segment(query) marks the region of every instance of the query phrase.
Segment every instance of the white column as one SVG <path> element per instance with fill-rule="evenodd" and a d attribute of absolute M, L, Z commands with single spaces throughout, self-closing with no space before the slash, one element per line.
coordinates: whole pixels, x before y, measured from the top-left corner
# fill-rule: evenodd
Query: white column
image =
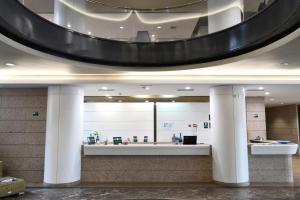
<path fill-rule="evenodd" d="M 82 1 L 67 1 L 68 5 L 71 6 L 71 7 L 69 7 L 60 1 L 59 0 L 55 0 L 54 3 L 54 23 L 64 27 L 66 28 L 70 28 L 72 30 L 86 34 L 88 33 L 87 27 L 87 19 L 84 15 L 71 8 L 73 7 L 81 10 L 85 10 L 86 5 L 86 1 L 80 0 Z"/>
<path fill-rule="evenodd" d="M 242 21 L 243 5 L 244 5 L 243 0 L 208 0 L 208 31 L 209 33 L 213 33 L 233 26 L 240 23 Z"/>
<path fill-rule="evenodd" d="M 211 127 L 212 139 L 213 174 L 213 179 L 218 182 L 228 184 L 243 185 L 247 185 L 249 181 L 248 158 L 247 141 L 245 93 L 244 88 L 237 86 L 220 86 L 218 87 L 211 88 L 210 93 L 210 106 L 212 129 Z"/>
<path fill-rule="evenodd" d="M 73 86 L 49 86 L 48 91 L 47 118 L 46 131 L 45 157 L 44 182 L 50 184 L 60 184 L 71 183 L 79 181 L 81 176 L 81 154 L 82 134 L 83 114 L 84 94 L 81 88 Z"/>

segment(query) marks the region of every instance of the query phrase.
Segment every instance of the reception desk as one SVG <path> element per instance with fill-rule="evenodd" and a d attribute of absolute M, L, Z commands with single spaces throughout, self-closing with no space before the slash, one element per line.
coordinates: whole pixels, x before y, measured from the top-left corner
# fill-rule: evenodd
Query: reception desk
<path fill-rule="evenodd" d="M 191 145 L 184 145 L 162 144 L 140 144 L 118 145 L 105 145 L 99 144 L 101 145 L 83 145 L 83 154 L 89 156 L 94 156 L 98 155 L 107 156 L 130 155 L 145 156 L 182 156 L 186 155 L 195 156 L 206 156 L 210 155 L 210 145 L 205 144 Z"/>
<path fill-rule="evenodd" d="M 140 144 L 118 145 L 107 145 L 101 144 L 99 145 L 83 145 L 82 162 L 82 182 L 87 183 L 208 183 L 212 181 L 212 159 L 210 155 L 210 145 L 198 144 L 200 145 L 183 145 L 161 144 Z"/>
<path fill-rule="evenodd" d="M 251 155 L 291 155 L 296 154 L 298 148 L 298 144 L 290 143 L 292 144 L 270 144 L 266 143 L 268 144 L 250 144 L 250 151 Z"/>
<path fill-rule="evenodd" d="M 293 183 L 293 163 L 292 156 L 297 153 L 298 145 L 296 144 L 275 144 L 267 143 L 259 144 L 253 143 L 249 145 L 249 170 L 250 182 L 255 183 Z"/>
<path fill-rule="evenodd" d="M 82 158 L 82 182 L 85 183 L 209 183 L 213 182 L 212 173 L 212 165 L 211 146 L 206 144 L 190 145 L 153 144 L 107 145 L 102 144 L 98 145 L 83 145 Z M 279 145 L 269 144 L 249 144 L 249 177 L 251 183 L 293 183 L 293 172 L 292 155 L 296 153 L 298 145 L 294 144 Z"/>

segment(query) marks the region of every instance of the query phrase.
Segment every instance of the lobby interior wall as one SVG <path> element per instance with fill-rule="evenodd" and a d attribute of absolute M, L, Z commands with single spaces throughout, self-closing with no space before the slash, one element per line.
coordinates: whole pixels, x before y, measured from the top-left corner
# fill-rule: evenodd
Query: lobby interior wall
<path fill-rule="evenodd" d="M 37 88 L 33 89 L 25 88 L 16 89 L 8 88 L 0 90 L 0 160 L 3 161 L 4 167 L 4 176 L 11 176 L 25 179 L 29 183 L 42 183 L 43 181 L 44 162 L 46 121 L 47 97 L 47 88 Z"/>
<path fill-rule="evenodd" d="M 267 136 L 268 139 L 275 140 L 289 140 L 295 143 L 299 144 L 299 137 L 298 116 L 298 112 L 297 105 L 293 104 L 294 105 L 289 105 L 274 107 L 266 108 Z"/>
<path fill-rule="evenodd" d="M 264 97 L 246 97 L 246 104 L 247 124 L 247 130 L 248 140 L 253 139 L 254 139 L 258 136 L 259 136 L 265 139 L 267 138 L 266 131 L 266 123 L 265 108 L 265 104 Z"/>
<path fill-rule="evenodd" d="M 178 137 L 181 132 L 182 136 L 197 135 L 197 142 L 200 143 L 211 144 L 211 140 L 210 138 L 211 134 L 210 127 L 210 122 L 209 113 L 210 115 L 209 106 L 209 102 L 205 102 L 197 103 L 195 102 L 191 103 L 173 103 L 171 102 L 167 103 L 157 103 L 157 142 L 171 142 L 171 138 L 175 133 Z"/>
<path fill-rule="evenodd" d="M 86 141 L 86 139 L 89 135 L 95 131 L 99 131 L 102 143 L 106 138 L 111 142 L 113 141 L 113 137 L 122 137 L 123 140 L 130 138 L 132 141 L 133 136 L 137 136 L 139 142 L 143 142 L 144 136 L 148 136 L 149 141 L 153 143 L 154 127 L 154 104 L 149 102 L 150 103 L 142 103 L 84 103 L 84 110 L 83 137 Z"/>

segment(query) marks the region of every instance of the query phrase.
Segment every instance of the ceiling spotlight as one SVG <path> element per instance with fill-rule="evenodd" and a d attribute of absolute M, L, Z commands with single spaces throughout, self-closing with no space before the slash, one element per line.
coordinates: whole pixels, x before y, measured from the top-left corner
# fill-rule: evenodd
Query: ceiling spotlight
<path fill-rule="evenodd" d="M 108 96 L 109 100 L 110 99 L 114 98 L 112 96 Z"/>
<path fill-rule="evenodd" d="M 260 86 L 259 88 L 258 86 L 258 90 L 264 90 L 264 87 Z"/>
<path fill-rule="evenodd" d="M 157 26 L 157 29 L 161 29 L 163 27 L 161 26 Z"/>
<path fill-rule="evenodd" d="M 287 62 L 283 62 L 279 64 L 282 66 L 288 66 L 290 64 Z"/>
<path fill-rule="evenodd" d="M 274 98 L 270 98 L 270 101 L 275 101 L 275 99 Z"/>
<path fill-rule="evenodd" d="M 67 27 L 70 28 L 71 28 L 71 24 L 67 24 Z"/>
<path fill-rule="evenodd" d="M 118 27 L 121 29 L 124 29 L 124 27 L 122 26 Z"/>
<path fill-rule="evenodd" d="M 6 66 L 15 66 L 17 64 L 13 63 L 5 63 Z"/>
<path fill-rule="evenodd" d="M 266 95 L 270 95 L 272 93 L 268 92 L 263 93 Z"/>
<path fill-rule="evenodd" d="M 100 89 L 104 90 L 108 90 L 109 89 L 105 86 L 104 86 Z"/>
<path fill-rule="evenodd" d="M 91 31 L 88 31 L 88 35 L 91 35 L 92 34 Z"/>
<path fill-rule="evenodd" d="M 190 86 L 186 86 L 185 89 L 186 90 L 191 90 L 191 87 Z"/>

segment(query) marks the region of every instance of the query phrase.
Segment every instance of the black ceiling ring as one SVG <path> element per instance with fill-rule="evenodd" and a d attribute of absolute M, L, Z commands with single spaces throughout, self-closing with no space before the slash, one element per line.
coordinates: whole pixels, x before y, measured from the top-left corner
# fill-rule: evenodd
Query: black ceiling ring
<path fill-rule="evenodd" d="M 95 64 L 118 66 L 142 67 L 147 68 L 186 65 L 216 61 L 241 55 L 266 46 L 288 35 L 300 27 L 300 0 L 277 0 L 269 7 L 260 13 L 246 21 L 240 24 L 222 31 L 207 35 L 191 39 L 168 42 L 152 43 L 131 43 L 91 37 L 87 35 L 71 31 L 62 27 L 56 25 L 40 17 L 26 8 L 16 0 L 0 0 L 0 32 L 5 36 L 21 44 L 36 50 L 56 56 L 77 61 Z"/>

